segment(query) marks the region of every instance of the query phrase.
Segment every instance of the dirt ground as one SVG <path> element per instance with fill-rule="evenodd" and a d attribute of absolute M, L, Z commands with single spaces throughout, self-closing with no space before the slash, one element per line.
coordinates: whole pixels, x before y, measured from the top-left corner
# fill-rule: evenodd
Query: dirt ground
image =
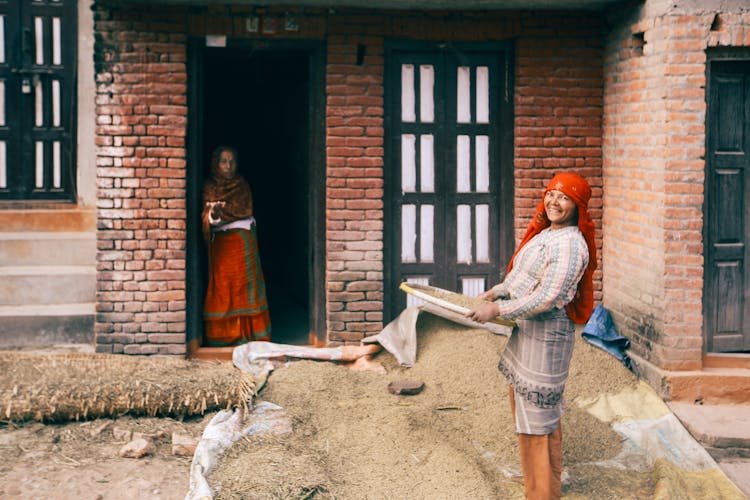
<path fill-rule="evenodd" d="M 199 439 L 208 421 L 219 409 L 246 401 L 248 379 L 229 363 L 204 362 L 172 358 L 150 358 L 95 354 L 78 346 L 61 346 L 51 349 L 29 349 L 0 352 L 0 499 L 183 499 L 188 490 L 191 456 L 174 456 L 171 443 L 173 432 L 185 438 Z M 119 450 L 133 438 L 134 433 L 150 435 L 155 443 L 153 453 L 139 459 L 119 457 Z"/>
<path fill-rule="evenodd" d="M 283 406 L 294 426 L 293 436 L 279 437 L 260 436 L 240 441 L 222 457 L 208 480 L 220 498 L 523 498 L 522 487 L 513 477 L 520 472 L 507 399 L 507 385 L 495 367 L 507 338 L 481 330 L 472 330 L 426 314 L 418 323 L 419 347 L 417 362 L 412 369 L 403 369 L 387 351 L 376 356 L 388 373 L 357 372 L 332 362 L 298 361 L 274 370 L 259 398 Z M 33 423 L 0 426 L 0 498 L 107 499 L 183 499 L 189 488 L 190 458 L 173 456 L 168 439 L 159 443 L 153 456 L 140 459 L 119 458 L 118 451 L 125 441 L 116 439 L 112 429 L 171 435 L 172 431 L 198 438 L 213 414 L 180 422 L 169 418 L 117 418 L 109 427 L 103 419 L 57 425 Z M 605 469 L 592 463 L 614 457 L 621 450 L 621 438 L 612 429 L 575 405 L 576 398 L 598 392 L 618 393 L 637 379 L 612 357 L 580 340 L 576 345 L 566 396 L 568 406 L 563 420 L 564 498 L 646 498 L 654 491 L 652 474 Z M 387 391 L 388 382 L 405 379 L 425 382 L 424 392 L 415 396 L 395 396 Z"/>
<path fill-rule="evenodd" d="M 138 499 L 169 500 L 184 499 L 188 489 L 191 457 L 173 456 L 169 437 L 157 444 L 154 456 L 138 459 L 119 457 L 118 452 L 125 442 L 114 437 L 112 428 L 152 434 L 161 431 L 170 436 L 173 431 L 198 438 L 212 414 L 204 417 L 182 422 L 164 418 L 118 418 L 104 431 L 97 434 L 96 430 L 107 422 L 102 420 L 55 425 L 31 423 L 20 426 L 0 426 L 0 498 L 103 500 Z"/>

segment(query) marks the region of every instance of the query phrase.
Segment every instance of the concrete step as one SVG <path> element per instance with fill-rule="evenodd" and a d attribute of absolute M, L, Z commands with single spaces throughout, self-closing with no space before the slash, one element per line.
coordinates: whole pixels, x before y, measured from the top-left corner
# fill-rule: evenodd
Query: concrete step
<path fill-rule="evenodd" d="M 725 404 L 705 405 L 671 401 L 667 403 L 671 410 L 695 439 L 700 443 L 716 458 L 738 457 L 750 458 L 750 404 Z"/>
<path fill-rule="evenodd" d="M 29 266 L 41 264 L 70 265 L 95 265 L 96 259 L 96 236 L 94 232 L 0 232 L 0 266 Z"/>
<path fill-rule="evenodd" d="M 629 352 L 630 356 L 639 368 L 641 374 L 665 401 L 677 401 L 691 404 L 695 403 L 710 406 L 725 404 L 750 404 L 750 354 L 745 353 L 737 354 L 706 354 L 703 359 L 703 368 L 699 370 L 673 371 L 663 370 L 634 353 Z"/>
<path fill-rule="evenodd" d="M 25 232 L 30 231 L 70 232 L 89 231 L 93 233 L 96 229 L 96 210 L 84 210 L 75 208 L 69 209 L 61 208 L 59 209 L 20 209 L 16 210 L 10 209 L 4 209 L 0 211 L 0 228 L 7 232 Z"/>
<path fill-rule="evenodd" d="M 81 303 L 43 305 L 0 306 L 0 346 L 4 348 L 14 348 L 47 347 L 57 345 L 93 345 L 94 335 L 95 302 Z"/>
<path fill-rule="evenodd" d="M 750 404 L 750 369 L 746 368 L 706 367 L 700 371 L 671 372 L 667 378 L 671 391 L 671 400 L 691 403 L 702 403 L 708 406 L 714 406 L 722 404 Z"/>
<path fill-rule="evenodd" d="M 719 404 L 705 405 L 674 401 L 666 403 L 673 413 L 688 431 L 708 452 L 714 459 L 721 470 L 750 498 L 750 404 Z"/>
<path fill-rule="evenodd" d="M 61 205 L 41 209 L 21 207 L 14 209 L 6 206 L 0 213 L 0 347 L 45 347 L 55 345 L 82 345 L 93 344 L 96 294 L 96 210 Z"/>
<path fill-rule="evenodd" d="M 0 267 L 0 306 L 41 305 L 51 305 L 65 303 L 86 303 L 95 301 L 96 287 L 96 270 L 93 264 L 86 266 L 10 266 Z"/>
<path fill-rule="evenodd" d="M 735 458 L 731 459 L 718 460 L 717 463 L 719 467 L 729 478 L 745 495 L 750 500 L 750 459 Z"/>

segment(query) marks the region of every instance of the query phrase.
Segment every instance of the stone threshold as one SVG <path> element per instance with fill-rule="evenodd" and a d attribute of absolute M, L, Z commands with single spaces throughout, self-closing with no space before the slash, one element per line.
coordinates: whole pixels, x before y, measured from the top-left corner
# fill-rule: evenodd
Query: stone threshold
<path fill-rule="evenodd" d="M 719 355 L 711 354 L 704 357 L 704 367 L 700 370 L 673 371 L 662 369 L 638 356 L 632 353 L 628 355 L 635 361 L 643 379 L 647 381 L 665 401 L 677 401 L 708 405 L 723 404 L 750 404 L 750 355 Z"/>

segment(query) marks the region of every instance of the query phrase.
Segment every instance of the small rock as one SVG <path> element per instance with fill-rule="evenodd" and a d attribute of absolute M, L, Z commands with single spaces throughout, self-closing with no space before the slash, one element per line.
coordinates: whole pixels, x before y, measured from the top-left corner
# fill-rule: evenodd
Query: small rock
<path fill-rule="evenodd" d="M 127 429 L 123 429 L 115 427 L 113 429 L 113 433 L 115 440 L 119 441 L 123 441 L 127 442 L 132 440 L 133 432 Z"/>
<path fill-rule="evenodd" d="M 102 423 L 90 431 L 92 437 L 96 437 L 100 436 L 103 432 L 113 425 L 113 421 L 111 420 L 107 420 Z"/>
<path fill-rule="evenodd" d="M 388 386 L 388 390 L 391 394 L 400 395 L 415 395 L 420 393 L 424 388 L 424 382 L 411 380 L 400 380 L 391 382 Z"/>
<path fill-rule="evenodd" d="M 148 455 L 152 455 L 154 453 L 155 449 L 154 443 L 150 440 L 142 438 L 138 438 L 131 441 L 122 447 L 119 452 L 119 456 L 125 458 L 141 458 Z"/>
<path fill-rule="evenodd" d="M 165 431 L 157 431 L 159 432 L 151 433 L 133 432 L 132 438 L 133 440 L 138 439 L 144 439 L 149 440 L 153 442 L 163 442 L 168 435 Z"/>
<path fill-rule="evenodd" d="M 172 454 L 178 456 L 193 456 L 199 440 L 190 436 L 173 433 L 172 436 Z"/>

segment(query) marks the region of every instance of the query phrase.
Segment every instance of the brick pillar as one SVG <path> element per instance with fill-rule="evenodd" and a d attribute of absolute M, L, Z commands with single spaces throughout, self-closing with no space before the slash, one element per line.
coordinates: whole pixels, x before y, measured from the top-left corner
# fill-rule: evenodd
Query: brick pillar
<path fill-rule="evenodd" d="M 326 295 L 329 341 L 331 345 L 358 341 L 381 330 L 383 318 L 383 130 L 383 73 L 384 69 L 382 37 L 361 35 L 382 22 L 380 16 L 340 16 L 329 26 L 328 48 L 326 126 L 326 201 L 326 232 L 327 252 Z M 358 50 L 363 57 L 360 65 L 357 61 Z"/>
<path fill-rule="evenodd" d="M 185 196 L 186 74 L 185 55 L 186 37 L 179 33 L 170 33 L 170 24 L 180 17 L 161 11 L 160 15 L 148 9 L 104 10 L 95 10 L 97 85 L 96 92 L 97 200 L 97 278 L 96 351 L 101 352 L 135 354 L 170 354 L 181 355 L 185 353 L 185 263 L 186 217 Z"/>

